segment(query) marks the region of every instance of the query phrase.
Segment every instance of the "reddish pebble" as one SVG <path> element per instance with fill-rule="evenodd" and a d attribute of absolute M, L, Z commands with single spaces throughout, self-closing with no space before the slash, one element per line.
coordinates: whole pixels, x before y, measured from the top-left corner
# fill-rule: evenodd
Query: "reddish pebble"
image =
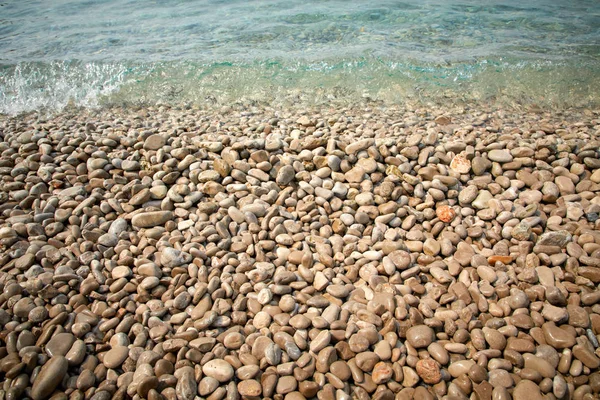
<path fill-rule="evenodd" d="M 495 263 L 499 261 L 503 263 L 504 264 L 510 264 L 513 260 L 512 256 L 506 256 L 494 255 L 489 257 L 488 256 L 488 261 L 489 265 L 495 265 Z"/>
<path fill-rule="evenodd" d="M 416 369 L 417 373 L 425 383 L 430 384 L 438 384 L 441 380 L 441 376 L 440 369 L 438 364 L 435 360 L 431 359 L 424 359 L 418 361 L 416 365 Z"/>
<path fill-rule="evenodd" d="M 445 205 L 437 208 L 436 213 L 438 218 L 442 221 L 447 223 L 452 221 L 455 217 L 456 213 L 452 207 Z"/>
<path fill-rule="evenodd" d="M 372 376 L 373 381 L 377 384 L 381 384 L 386 382 L 390 380 L 392 376 L 393 372 L 391 365 L 384 362 L 380 362 L 375 365 L 373 369 Z"/>

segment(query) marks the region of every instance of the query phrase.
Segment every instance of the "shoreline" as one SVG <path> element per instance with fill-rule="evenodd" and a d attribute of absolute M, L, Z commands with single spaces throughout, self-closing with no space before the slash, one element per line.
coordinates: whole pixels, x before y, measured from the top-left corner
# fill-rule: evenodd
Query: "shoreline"
<path fill-rule="evenodd" d="M 600 394 L 600 217 L 600 110 L 509 110 L 477 103 L 441 108 L 431 105 L 328 107 L 307 109 L 264 107 L 248 104 L 201 108 L 172 107 L 76 109 L 52 115 L 0 116 L 0 374 L 5 398 L 107 398 L 193 399 L 196 395 L 212 399 L 257 398 L 383 399 L 476 398 L 484 399 L 593 398 Z"/>

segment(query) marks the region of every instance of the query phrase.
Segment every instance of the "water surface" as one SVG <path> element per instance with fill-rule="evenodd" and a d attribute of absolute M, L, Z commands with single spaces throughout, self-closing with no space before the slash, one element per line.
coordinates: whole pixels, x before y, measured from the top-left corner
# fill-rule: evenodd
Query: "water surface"
<path fill-rule="evenodd" d="M 273 104 L 295 102 L 352 102 L 368 99 L 392 103 L 413 100 L 455 101 L 459 100 L 496 101 L 547 106 L 597 106 L 600 89 L 600 1 L 547 0 L 515 1 L 431 0 L 380 1 L 376 2 L 327 0 L 294 2 L 278 0 L 243 1 L 117 0 L 6 1 L 0 5 L 0 112 L 11 114 L 38 109 L 58 110 L 69 104 L 93 107 L 114 104 L 145 104 L 166 103 L 225 104 L 245 99 Z"/>

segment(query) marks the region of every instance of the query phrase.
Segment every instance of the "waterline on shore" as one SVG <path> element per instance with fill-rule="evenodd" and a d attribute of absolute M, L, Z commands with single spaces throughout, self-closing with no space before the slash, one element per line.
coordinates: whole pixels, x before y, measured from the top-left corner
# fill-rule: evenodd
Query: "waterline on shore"
<path fill-rule="evenodd" d="M 362 58 L 289 62 L 271 60 L 249 63 L 235 62 L 202 63 L 190 61 L 157 62 L 153 63 L 60 61 L 27 63 L 0 66 L 0 113 L 13 114 L 38 110 L 59 111 L 68 106 L 91 107 L 131 105 L 142 106 L 162 104 L 227 105 L 242 101 L 285 106 L 306 106 L 322 104 L 350 105 L 362 102 L 380 102 L 386 104 L 401 104 L 405 102 L 423 102 L 446 103 L 482 101 L 510 105 L 535 105 L 554 108 L 593 107 L 599 105 L 600 81 L 600 64 L 592 60 L 574 62 L 541 60 L 487 59 L 443 64 L 412 61 L 401 62 L 380 58 Z"/>

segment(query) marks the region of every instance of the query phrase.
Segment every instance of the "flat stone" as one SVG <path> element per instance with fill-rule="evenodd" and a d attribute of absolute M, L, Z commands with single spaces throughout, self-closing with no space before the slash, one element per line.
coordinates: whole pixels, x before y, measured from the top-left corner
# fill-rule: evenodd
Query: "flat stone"
<path fill-rule="evenodd" d="M 143 144 L 144 149 L 149 150 L 158 150 L 165 146 L 167 141 L 166 137 L 163 136 L 158 134 L 152 134 L 154 135 L 150 135 L 144 142 L 144 146 Z"/>
<path fill-rule="evenodd" d="M 132 219 L 132 226 L 139 228 L 148 228 L 156 226 L 163 225 L 168 221 L 173 219 L 173 213 L 170 211 L 153 211 L 151 212 L 146 212 L 135 215 Z"/>
<path fill-rule="evenodd" d="M 59 333 L 51 338 L 49 342 L 46 345 L 46 352 L 50 357 L 59 356 L 65 356 L 72 346 L 76 339 L 73 334 L 69 333 Z"/>
<path fill-rule="evenodd" d="M 487 153 L 490 160 L 502 163 L 512 162 L 513 158 L 512 154 L 507 150 L 493 149 Z"/>
<path fill-rule="evenodd" d="M 34 264 L 35 260 L 35 255 L 30 253 L 27 253 L 22 256 L 18 258 L 15 262 L 14 266 L 19 270 L 23 271 L 26 270 Z"/>
<path fill-rule="evenodd" d="M 351 143 L 346 146 L 345 150 L 347 155 L 353 155 L 357 153 L 362 150 L 366 149 L 374 144 L 374 140 L 372 139 L 363 139 L 361 140 L 355 141 Z"/>
<path fill-rule="evenodd" d="M 565 247 L 572 239 L 572 235 L 567 231 L 562 230 L 560 231 L 546 232 L 540 236 L 536 244 L 536 245 L 549 246 L 557 246 L 561 248 L 565 248 Z"/>

